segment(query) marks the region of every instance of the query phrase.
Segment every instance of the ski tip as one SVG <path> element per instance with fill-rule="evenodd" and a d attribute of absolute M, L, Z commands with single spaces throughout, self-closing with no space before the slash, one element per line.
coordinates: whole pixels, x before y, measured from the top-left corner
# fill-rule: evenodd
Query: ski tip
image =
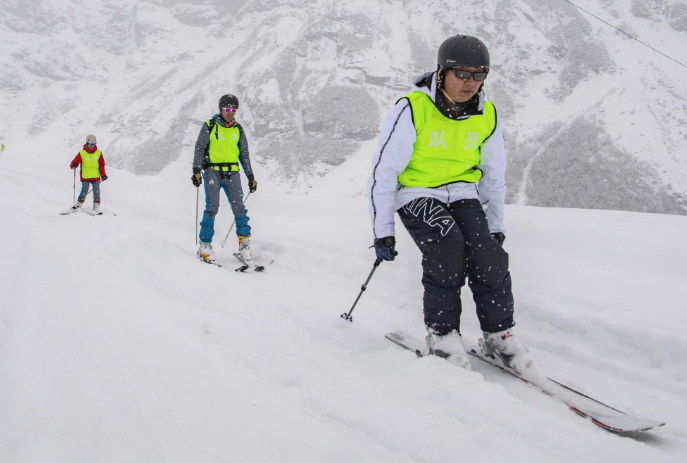
<path fill-rule="evenodd" d="M 581 412 L 570 406 L 569 408 L 582 416 L 587 418 L 596 425 L 612 433 L 629 435 L 641 433 L 665 426 L 665 422 L 646 422 L 628 426 L 620 426 L 607 423 L 604 421 L 585 414 L 584 412 Z"/>

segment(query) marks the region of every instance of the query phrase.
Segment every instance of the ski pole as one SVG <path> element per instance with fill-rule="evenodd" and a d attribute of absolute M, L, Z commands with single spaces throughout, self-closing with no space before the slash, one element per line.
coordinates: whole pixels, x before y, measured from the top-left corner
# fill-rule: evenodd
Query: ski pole
<path fill-rule="evenodd" d="M 195 227 L 196 245 L 198 245 L 198 225 L 199 205 L 199 187 L 196 187 L 197 189 L 196 213 L 195 218 Z"/>
<path fill-rule="evenodd" d="M 73 169 L 74 173 L 73 178 L 73 201 L 72 203 L 75 207 L 76 203 L 76 196 L 75 192 L 76 178 L 76 169 Z"/>
<path fill-rule="evenodd" d="M 348 313 L 341 314 L 341 318 L 350 322 L 352 322 L 351 314 L 357 304 L 363 293 L 367 288 L 367 286 L 377 268 L 381 264 L 382 260 L 377 258 L 374 263 L 371 271 L 369 275 L 364 283 L 361 287 L 361 290 L 356 299 L 352 307 Z"/>
<path fill-rule="evenodd" d="M 225 238 L 221 243 L 221 246 L 224 247 L 234 226 L 235 224 L 235 218 Z M 244 202 L 244 205 L 247 201 L 247 200 L 251 193 L 249 192 L 246 196 L 243 202 Z"/>

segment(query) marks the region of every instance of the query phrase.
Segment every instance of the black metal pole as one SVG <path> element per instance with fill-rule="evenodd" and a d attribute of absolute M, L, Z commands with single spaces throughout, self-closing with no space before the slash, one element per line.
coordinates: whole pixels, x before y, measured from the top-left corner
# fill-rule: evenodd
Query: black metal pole
<path fill-rule="evenodd" d="M 363 293 L 367 288 L 367 286 L 377 268 L 381 264 L 382 260 L 377 258 L 373 265 L 373 267 L 369 275 L 364 283 L 361 287 L 361 290 L 356 299 L 352 307 L 348 313 L 341 314 L 341 318 L 350 322 L 352 322 L 352 318 L 351 314 L 357 304 Z"/>
<path fill-rule="evenodd" d="M 195 229 L 195 237 L 196 245 L 198 245 L 198 225 L 199 205 L 199 188 L 197 185 L 197 198 L 196 202 Z"/>

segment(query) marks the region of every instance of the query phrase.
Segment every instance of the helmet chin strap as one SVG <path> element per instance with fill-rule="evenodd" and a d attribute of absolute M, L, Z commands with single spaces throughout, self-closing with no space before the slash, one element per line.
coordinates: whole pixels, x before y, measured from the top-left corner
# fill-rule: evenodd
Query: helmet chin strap
<path fill-rule="evenodd" d="M 444 82 L 444 78 L 446 73 L 446 70 L 440 66 L 438 66 L 437 71 L 437 88 L 442 89 L 443 89 Z"/>
<path fill-rule="evenodd" d="M 463 104 L 455 101 L 447 91 L 443 88 L 441 88 L 441 90 L 444 95 L 451 103 L 455 105 L 459 104 Z"/>
<path fill-rule="evenodd" d="M 446 90 L 444 84 L 444 80 L 447 70 L 446 68 L 442 68 L 439 66 L 437 73 L 437 87 L 450 102 L 454 104 L 458 104 L 450 94 Z"/>

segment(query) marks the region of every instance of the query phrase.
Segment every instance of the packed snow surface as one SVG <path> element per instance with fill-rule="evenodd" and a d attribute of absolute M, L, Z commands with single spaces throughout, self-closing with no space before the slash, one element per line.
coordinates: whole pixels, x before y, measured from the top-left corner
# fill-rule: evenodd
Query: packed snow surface
<path fill-rule="evenodd" d="M 0 171 L 0 461 L 11 463 L 94 461 L 107 462 L 245 461 L 250 462 L 428 462 L 481 459 L 506 454 L 509 461 L 682 462 L 687 451 L 687 342 L 681 332 L 686 323 L 687 217 L 628 212 L 507 206 L 507 249 L 510 253 L 516 303 L 517 333 L 548 375 L 628 413 L 667 422 L 664 428 L 626 438 L 604 431 L 528 385 L 477 365 L 471 373 L 437 358 L 418 358 L 383 339 L 384 332 L 400 330 L 423 336 L 420 254 L 403 229 L 399 229 L 398 260 L 380 265 L 354 311 L 352 324 L 339 317 L 351 307 L 374 262 L 365 197 L 340 195 L 355 180 L 346 171 L 367 170 L 367 156 L 358 156 L 309 194 L 284 194 L 265 180 L 248 200 L 256 257 L 272 262 L 264 273 L 235 273 L 236 238 L 232 235 L 225 249 L 219 245 L 231 224 L 230 208 L 223 198 L 214 244 L 223 269 L 202 263 L 195 258 L 195 189 L 191 184 L 187 158 L 154 177 L 140 177 L 111 167 L 102 186 L 103 216 L 60 215 L 73 201 L 71 157 L 30 156 L 30 150 L 3 152 Z M 468 289 L 464 294 L 463 335 L 470 345 L 481 336 Z"/>

